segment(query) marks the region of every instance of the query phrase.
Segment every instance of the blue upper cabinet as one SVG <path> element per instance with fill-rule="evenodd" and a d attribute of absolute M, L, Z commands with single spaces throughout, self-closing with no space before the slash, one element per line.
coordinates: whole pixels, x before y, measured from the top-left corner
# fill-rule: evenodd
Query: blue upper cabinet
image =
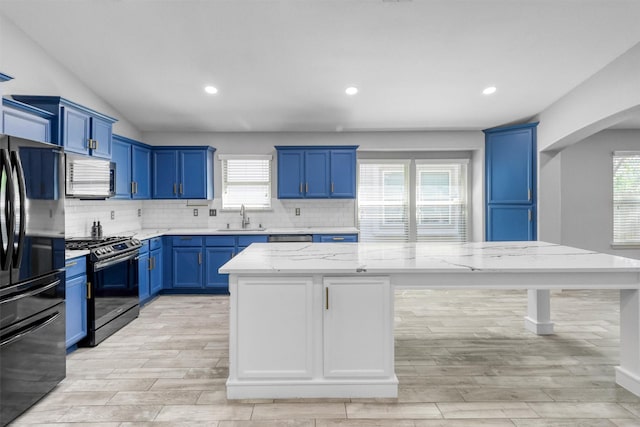
<path fill-rule="evenodd" d="M 536 208 L 536 128 L 538 123 L 533 123 L 485 130 L 486 214 L 486 239 L 491 241 L 536 240 L 536 220 L 535 216 Z"/>
<path fill-rule="evenodd" d="M 81 154 L 110 159 L 112 148 L 112 127 L 116 119 L 105 115 L 60 97 L 50 96 L 33 96 L 13 95 L 13 99 L 47 111 L 55 116 L 52 122 L 52 135 L 51 142 L 64 146 L 66 152 Z"/>
<path fill-rule="evenodd" d="M 44 110 L 10 99 L 4 98 L 2 101 L 2 117 L 0 124 L 1 133 L 37 141 L 46 142 L 51 142 L 52 138 L 51 132 L 52 122 L 54 115 Z"/>
<path fill-rule="evenodd" d="M 149 199 L 151 194 L 151 147 L 147 145 L 131 139 L 117 135 L 113 135 L 112 148 L 112 156 L 111 160 L 116 164 L 116 194 L 115 198 L 126 199 Z"/>
<path fill-rule="evenodd" d="M 278 157 L 278 198 L 355 198 L 356 190 L 355 178 L 356 160 L 356 146 L 276 146 Z"/>
<path fill-rule="evenodd" d="M 152 198 L 157 199 L 173 199 L 177 198 L 192 199 L 213 199 L 213 154 L 215 150 L 211 147 L 153 147 L 152 152 Z"/>

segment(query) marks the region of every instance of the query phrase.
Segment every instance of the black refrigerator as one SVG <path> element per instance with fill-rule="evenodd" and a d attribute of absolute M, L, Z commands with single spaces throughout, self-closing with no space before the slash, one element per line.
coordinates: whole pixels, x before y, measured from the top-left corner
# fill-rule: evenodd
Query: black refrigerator
<path fill-rule="evenodd" d="M 64 175 L 63 150 L 58 146 L 0 134 L 0 427 L 8 424 L 50 391 L 64 378 L 66 373 L 65 324 L 65 284 L 64 261 L 65 242 L 64 199 Z"/>

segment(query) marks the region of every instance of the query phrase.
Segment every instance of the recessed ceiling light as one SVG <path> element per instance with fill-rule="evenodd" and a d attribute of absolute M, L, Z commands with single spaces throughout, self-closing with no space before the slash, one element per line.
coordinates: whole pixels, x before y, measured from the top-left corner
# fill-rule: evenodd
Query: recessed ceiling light
<path fill-rule="evenodd" d="M 216 87 L 212 86 L 206 86 L 204 89 L 206 93 L 211 94 L 217 94 L 218 90 Z"/>
<path fill-rule="evenodd" d="M 354 95 L 358 93 L 358 88 L 352 86 L 347 88 L 346 87 L 345 93 L 348 95 Z"/>
<path fill-rule="evenodd" d="M 495 86 L 491 86 L 486 88 L 481 92 L 485 95 L 489 95 L 495 93 L 497 89 Z"/>

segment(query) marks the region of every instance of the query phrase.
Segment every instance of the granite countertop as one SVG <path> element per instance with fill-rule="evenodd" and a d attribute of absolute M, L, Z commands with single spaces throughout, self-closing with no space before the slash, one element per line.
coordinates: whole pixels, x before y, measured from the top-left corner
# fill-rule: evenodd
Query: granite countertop
<path fill-rule="evenodd" d="M 479 242 L 454 244 L 434 243 L 303 243 L 253 244 L 220 268 L 220 273 L 246 273 L 255 274 L 281 272 L 286 273 L 365 273 L 373 274 L 418 273 L 547 272 L 640 272 L 640 260 L 631 259 L 538 241 L 525 242 Z M 640 276 L 638 276 L 638 287 L 640 287 Z"/>

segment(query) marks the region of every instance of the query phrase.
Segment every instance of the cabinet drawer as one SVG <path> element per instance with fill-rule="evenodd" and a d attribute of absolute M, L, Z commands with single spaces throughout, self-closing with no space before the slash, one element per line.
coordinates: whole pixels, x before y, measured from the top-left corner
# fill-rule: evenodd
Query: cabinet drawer
<path fill-rule="evenodd" d="M 66 275 L 67 279 L 71 278 L 75 276 L 84 275 L 86 274 L 86 256 L 81 256 L 83 257 L 79 257 L 66 260 L 65 265 Z"/>
<path fill-rule="evenodd" d="M 342 235 L 313 235 L 313 242 L 357 242 L 358 240 L 357 235 L 353 234 L 346 234 Z"/>
<path fill-rule="evenodd" d="M 224 236 L 207 236 L 205 240 L 206 246 L 234 247 L 236 243 L 236 236 L 226 235 Z"/>
<path fill-rule="evenodd" d="M 239 236 L 238 237 L 238 246 L 240 247 L 244 247 L 248 246 L 252 243 L 266 243 L 268 238 L 268 236 L 264 235 L 241 235 Z"/>
<path fill-rule="evenodd" d="M 172 243 L 174 247 L 178 246 L 202 246 L 203 242 L 203 236 L 174 236 Z"/>
<path fill-rule="evenodd" d="M 139 248 L 139 252 L 141 255 L 149 252 L 149 240 L 145 240 L 141 241 L 142 246 Z"/>
<path fill-rule="evenodd" d="M 158 249 L 162 247 L 162 238 L 160 237 L 154 237 L 156 238 L 149 239 L 149 242 L 150 250 L 153 250 Z"/>

